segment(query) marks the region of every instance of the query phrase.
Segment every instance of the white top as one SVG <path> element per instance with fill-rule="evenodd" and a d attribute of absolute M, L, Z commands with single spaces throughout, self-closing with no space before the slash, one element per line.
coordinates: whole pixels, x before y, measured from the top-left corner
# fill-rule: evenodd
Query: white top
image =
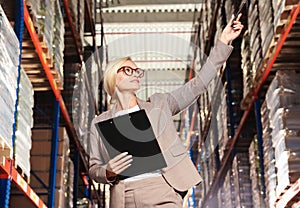
<path fill-rule="evenodd" d="M 152 172 L 141 174 L 136 176 L 130 177 L 124 180 L 124 182 L 134 181 L 143 179 L 151 177 L 154 177 L 161 176 L 161 171 L 159 170 L 157 170 Z M 139 106 L 137 105 L 135 105 L 135 106 L 129 109 L 119 111 L 114 114 L 114 117 L 116 117 L 130 113 L 135 112 L 140 110 Z"/>

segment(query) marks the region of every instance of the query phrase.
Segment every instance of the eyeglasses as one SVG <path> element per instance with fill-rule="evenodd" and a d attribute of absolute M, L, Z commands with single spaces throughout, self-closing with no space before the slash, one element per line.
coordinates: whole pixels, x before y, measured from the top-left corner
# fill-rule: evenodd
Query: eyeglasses
<path fill-rule="evenodd" d="M 120 68 L 117 70 L 117 74 L 118 73 L 122 71 L 128 76 L 132 76 L 133 74 L 134 71 L 140 79 L 141 78 L 144 76 L 144 70 L 140 68 L 138 68 L 134 69 L 129 66 L 124 66 Z"/>

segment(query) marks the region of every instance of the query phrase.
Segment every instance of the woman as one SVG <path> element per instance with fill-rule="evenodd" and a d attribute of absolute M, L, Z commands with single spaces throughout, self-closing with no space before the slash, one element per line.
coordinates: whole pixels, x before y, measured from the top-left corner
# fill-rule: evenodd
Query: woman
<path fill-rule="evenodd" d="M 232 18 L 223 31 L 216 45 L 212 50 L 206 62 L 197 76 L 188 82 L 183 86 L 169 93 L 159 93 L 153 95 L 146 101 L 141 100 L 136 97 L 136 92 L 140 87 L 140 82 L 144 73 L 142 69 L 137 68 L 136 64 L 128 57 L 120 59 L 109 64 L 104 75 L 104 87 L 108 94 L 114 99 L 115 103 L 112 109 L 105 112 L 93 120 L 91 127 L 89 173 L 91 178 L 100 183 L 107 183 L 111 185 L 110 194 L 110 207 L 114 208 L 149 207 L 171 208 L 176 207 L 182 207 L 182 199 L 188 189 L 201 182 L 201 178 L 195 167 L 187 154 L 177 135 L 177 132 L 173 123 L 172 116 L 178 113 L 195 101 L 199 95 L 205 91 L 211 79 L 215 77 L 217 72 L 228 58 L 233 48 L 230 44 L 241 32 L 243 26 L 239 20 L 241 16 L 240 14 L 235 22 Z M 131 165 L 132 160 L 132 156 L 125 152 L 121 153 L 114 158 L 110 158 L 96 129 L 95 124 L 102 121 L 121 115 L 140 110 L 144 109 L 149 119 L 163 155 L 167 163 L 167 167 L 153 172 L 131 177 L 127 179 L 119 181 L 117 175 L 121 173 Z"/>

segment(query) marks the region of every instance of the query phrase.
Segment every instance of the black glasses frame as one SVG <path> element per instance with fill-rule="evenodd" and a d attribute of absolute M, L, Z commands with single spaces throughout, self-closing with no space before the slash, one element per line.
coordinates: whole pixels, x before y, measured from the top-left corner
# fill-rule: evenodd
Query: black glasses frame
<path fill-rule="evenodd" d="M 117 70 L 117 73 L 121 72 L 121 71 L 125 73 L 128 76 L 132 76 L 133 74 L 134 71 L 138 76 L 138 77 L 141 78 L 144 76 L 144 70 L 140 68 L 135 68 L 135 69 L 129 66 L 123 66 Z"/>

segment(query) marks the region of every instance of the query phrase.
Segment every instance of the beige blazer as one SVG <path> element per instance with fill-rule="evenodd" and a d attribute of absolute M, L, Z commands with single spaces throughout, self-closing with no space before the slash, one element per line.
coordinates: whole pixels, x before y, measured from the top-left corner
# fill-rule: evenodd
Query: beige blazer
<path fill-rule="evenodd" d="M 146 101 L 138 99 L 138 105 L 140 109 L 144 109 L 149 119 L 167 164 L 167 167 L 161 170 L 162 174 L 165 179 L 171 186 L 180 191 L 184 191 L 201 182 L 201 178 L 195 167 L 189 157 L 177 134 L 173 121 L 172 116 L 178 113 L 193 103 L 201 93 L 204 93 L 210 81 L 215 77 L 217 72 L 228 58 L 230 55 L 233 47 L 218 41 L 212 50 L 206 62 L 198 74 L 191 80 L 181 87 L 169 93 L 158 93 L 153 95 Z M 100 183 L 109 183 L 106 178 L 106 172 L 105 167 L 110 158 L 95 127 L 95 123 L 112 118 L 115 110 L 115 106 L 110 110 L 105 112 L 93 119 L 91 126 L 90 151 L 89 170 L 89 174 L 91 178 Z M 119 183 L 111 186 L 111 198 L 110 207 L 115 207 L 120 208 L 123 203 L 124 193 L 124 182 L 120 181 Z"/>

